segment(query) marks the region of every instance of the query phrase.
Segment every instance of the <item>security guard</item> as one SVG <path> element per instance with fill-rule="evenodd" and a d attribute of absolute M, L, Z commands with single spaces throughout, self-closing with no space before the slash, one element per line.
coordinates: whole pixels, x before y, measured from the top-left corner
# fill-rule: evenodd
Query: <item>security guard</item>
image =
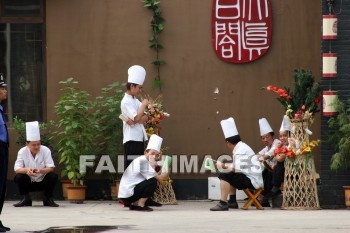
<path fill-rule="evenodd" d="M 6 186 L 7 181 L 8 161 L 8 156 L 9 158 L 8 151 L 9 139 L 8 134 L 7 127 L 3 112 L 3 108 L 0 104 L 0 115 L 1 113 L 0 120 L 0 216 L 1 214 L 5 198 Z M 6 90 L 7 85 L 4 81 L 3 75 L 0 72 L 0 103 L 4 100 L 8 99 L 7 98 L 7 88 Z M 4 226 L 0 220 L 0 232 L 3 232 L 10 231 L 10 228 Z"/>

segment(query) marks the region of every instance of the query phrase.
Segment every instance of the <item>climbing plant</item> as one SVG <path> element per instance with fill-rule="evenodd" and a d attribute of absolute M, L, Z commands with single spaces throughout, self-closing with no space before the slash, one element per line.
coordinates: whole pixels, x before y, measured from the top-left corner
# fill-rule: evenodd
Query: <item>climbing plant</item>
<path fill-rule="evenodd" d="M 152 34 L 149 39 L 150 44 L 149 46 L 150 48 L 155 50 L 156 54 L 156 58 L 155 59 L 152 63 L 156 68 L 157 72 L 153 82 L 153 88 L 158 88 L 161 90 L 163 83 L 161 79 L 160 72 L 160 66 L 166 63 L 165 62 L 165 61 L 160 59 L 159 54 L 161 48 L 162 50 L 163 46 L 159 41 L 159 36 L 165 28 L 163 24 L 165 20 L 162 16 L 162 11 L 160 7 L 159 8 L 160 1 L 158 0 L 144 0 L 144 6 L 148 9 L 152 10 L 151 26 L 152 30 Z"/>

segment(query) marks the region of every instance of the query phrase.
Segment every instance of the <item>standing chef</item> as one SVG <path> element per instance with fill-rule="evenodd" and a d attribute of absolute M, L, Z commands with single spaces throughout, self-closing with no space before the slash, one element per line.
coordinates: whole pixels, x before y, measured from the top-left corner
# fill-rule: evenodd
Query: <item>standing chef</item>
<path fill-rule="evenodd" d="M 15 163 L 14 168 L 16 174 L 14 180 L 18 187 L 20 194 L 23 195 L 23 199 L 14 205 L 15 207 L 32 206 L 32 201 L 29 195 L 29 192 L 43 190 L 45 196 L 43 202 L 43 206 L 58 207 L 59 205 L 54 202 L 52 198 L 55 185 L 59 176 L 53 172 L 55 167 L 50 150 L 48 147 L 41 145 L 40 136 L 39 123 L 36 121 L 26 123 L 26 138 L 27 142 L 25 147 L 21 148 L 18 153 L 17 159 Z"/>
<path fill-rule="evenodd" d="M 129 155 L 138 156 L 143 155 L 144 151 L 144 142 L 148 140 L 144 125 L 147 122 L 148 118 L 144 113 L 149 102 L 146 98 L 141 102 L 136 98 L 142 91 L 142 89 L 146 74 L 146 72 L 144 68 L 138 65 L 134 65 L 128 69 L 128 81 L 126 85 L 127 90 L 121 102 L 121 114 L 127 119 L 123 121 L 123 141 L 125 156 L 125 164 L 124 169 L 129 165 L 131 161 L 128 157 Z"/>

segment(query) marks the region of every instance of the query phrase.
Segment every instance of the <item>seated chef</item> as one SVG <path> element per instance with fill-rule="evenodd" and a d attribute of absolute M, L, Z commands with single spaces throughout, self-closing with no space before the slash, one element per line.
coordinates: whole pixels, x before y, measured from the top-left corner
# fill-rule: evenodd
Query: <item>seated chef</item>
<path fill-rule="evenodd" d="M 281 185 L 283 184 L 284 180 L 284 175 L 285 171 L 284 162 L 286 155 L 285 153 L 276 153 L 277 149 L 275 152 L 276 165 L 273 167 L 272 174 L 272 188 L 269 193 L 268 193 L 263 197 L 266 198 L 273 198 L 278 195 L 281 194 Z M 279 133 L 279 137 L 280 141 L 277 146 L 277 148 L 287 148 L 289 145 L 290 120 L 286 115 L 285 115 L 284 116 L 281 125 Z"/>
<path fill-rule="evenodd" d="M 224 133 L 226 144 L 232 153 L 233 164 L 224 163 L 217 161 L 216 165 L 218 169 L 223 171 L 219 175 L 220 183 L 221 197 L 218 204 L 210 209 L 212 211 L 227 211 L 229 208 L 237 210 L 238 206 L 236 199 L 236 189 L 242 190 L 245 189 L 258 189 L 263 187 L 262 170 L 261 166 L 253 150 L 248 145 L 241 141 L 240 134 L 239 136 L 233 117 L 221 121 L 221 126 Z M 229 200 L 227 201 L 228 196 L 229 196 Z"/>
<path fill-rule="evenodd" d="M 125 206 L 131 210 L 138 211 L 153 211 L 153 209 L 149 207 L 154 202 L 150 199 L 153 195 L 156 189 L 157 185 L 157 181 L 162 181 L 169 177 L 169 173 L 158 174 L 154 169 L 152 165 L 159 156 L 163 139 L 157 135 L 153 134 L 150 138 L 144 155 L 137 158 L 132 161 L 125 171 L 123 175 L 120 183 L 118 197 L 121 198 Z"/>
<path fill-rule="evenodd" d="M 32 201 L 29 195 L 29 192 L 36 191 L 44 191 L 44 195 L 43 206 L 58 207 L 59 205 L 55 203 L 52 198 L 55 185 L 59 176 L 53 172 L 55 167 L 50 150 L 48 147 L 41 145 L 40 136 L 39 123 L 35 121 L 26 123 L 26 138 L 27 142 L 25 147 L 21 148 L 18 153 L 17 159 L 15 163 L 14 168 L 16 174 L 14 180 L 18 187 L 20 194 L 23 195 L 23 199 L 14 205 L 15 207 L 32 206 Z"/>
<path fill-rule="evenodd" d="M 275 150 L 278 146 L 280 142 L 279 140 L 275 138 L 275 136 L 274 132 L 266 118 L 262 118 L 260 119 L 259 120 L 259 124 L 261 140 L 265 147 L 260 151 L 258 152 L 259 156 L 260 154 L 259 161 L 263 162 L 263 164 L 265 168 L 262 174 L 263 175 L 264 185 L 264 190 L 261 195 L 265 195 L 269 193 L 272 188 L 272 170 L 276 163 L 276 160 L 274 156 L 274 152 Z M 263 207 L 270 207 L 270 205 L 267 199 L 262 199 L 260 201 Z"/>

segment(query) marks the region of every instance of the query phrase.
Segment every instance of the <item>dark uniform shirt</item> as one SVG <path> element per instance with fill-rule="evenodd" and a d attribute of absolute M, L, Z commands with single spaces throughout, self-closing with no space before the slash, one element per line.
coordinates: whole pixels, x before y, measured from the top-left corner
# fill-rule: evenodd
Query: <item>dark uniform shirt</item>
<path fill-rule="evenodd" d="M 6 124 L 5 119 L 3 113 L 3 108 L 0 104 L 0 116 L 1 114 L 0 119 L 0 141 L 6 143 L 8 143 L 9 142 L 8 137 L 8 133 Z"/>

